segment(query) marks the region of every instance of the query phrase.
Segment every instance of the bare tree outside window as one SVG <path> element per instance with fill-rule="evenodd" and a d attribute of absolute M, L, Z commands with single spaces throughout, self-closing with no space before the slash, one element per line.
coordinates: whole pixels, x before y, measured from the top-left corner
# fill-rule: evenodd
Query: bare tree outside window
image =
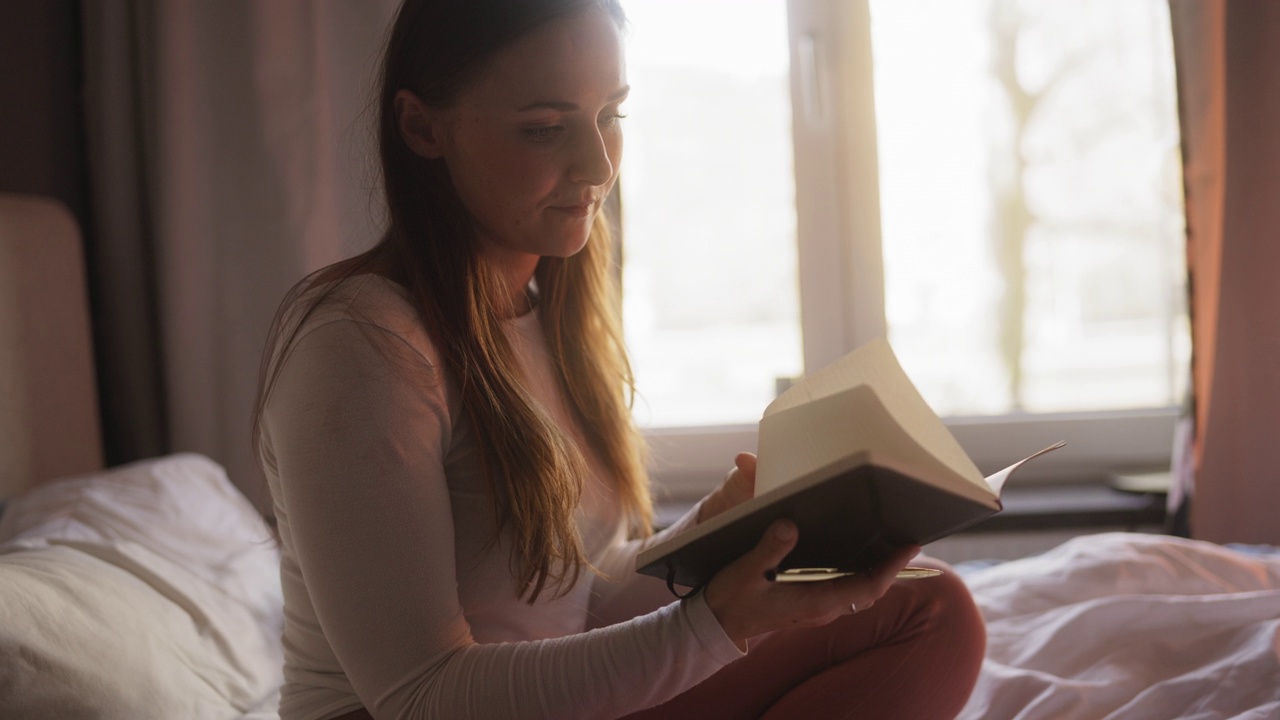
<path fill-rule="evenodd" d="M 1165 0 L 869 0 L 875 106 L 878 165 L 885 314 L 890 342 L 927 400 L 944 417 L 994 417 L 1173 406 L 1180 400 L 1190 351 L 1185 316 L 1180 160 L 1168 10 Z M 838 237 L 798 237 L 791 106 L 791 56 L 786 0 L 629 0 L 628 64 L 633 93 L 625 108 L 627 148 L 622 169 L 624 321 L 642 398 L 636 415 L 642 426 L 671 428 L 754 424 L 780 382 L 805 368 L 802 338 L 841 330 L 800 325 L 799 290 L 815 280 L 800 276 L 797 245 L 842 242 Z M 842 27 L 823 27 L 820 47 L 830 48 L 861 34 Z"/>
<path fill-rule="evenodd" d="M 953 3 L 936 0 L 880 0 L 871 3 L 881 167 L 889 336 L 922 390 L 940 412 L 953 415 L 1094 410 L 1174 405 L 1179 399 L 1189 350 L 1182 299 L 1180 162 L 1167 8 L 1157 0 L 1117 3 L 1104 0 L 993 0 Z"/>

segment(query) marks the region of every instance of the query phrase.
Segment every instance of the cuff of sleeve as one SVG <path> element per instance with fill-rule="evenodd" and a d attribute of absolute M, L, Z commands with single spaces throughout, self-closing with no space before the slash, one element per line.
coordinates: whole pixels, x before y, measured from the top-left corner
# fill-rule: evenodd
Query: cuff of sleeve
<path fill-rule="evenodd" d="M 671 525 L 652 535 L 639 541 L 638 545 L 634 545 L 635 549 L 633 554 L 637 554 L 642 551 L 661 543 L 697 525 L 697 517 L 706 498 L 695 503 L 692 508 Z"/>
<path fill-rule="evenodd" d="M 683 515 L 676 521 L 669 526 L 652 536 L 652 542 L 656 543 L 679 534 L 691 528 L 695 527 L 698 523 L 698 516 L 705 501 L 705 497 L 696 503 Z"/>
<path fill-rule="evenodd" d="M 715 660 L 724 665 L 743 657 L 746 653 L 739 649 L 732 639 L 727 635 L 707 603 L 704 592 L 700 591 L 682 602 L 688 619 L 695 635 L 699 642 Z"/>

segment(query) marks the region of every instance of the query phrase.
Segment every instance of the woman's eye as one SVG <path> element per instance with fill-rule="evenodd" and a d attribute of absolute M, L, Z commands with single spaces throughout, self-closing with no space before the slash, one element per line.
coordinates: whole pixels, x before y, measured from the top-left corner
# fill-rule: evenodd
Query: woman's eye
<path fill-rule="evenodd" d="M 612 113 L 614 114 L 607 115 L 602 118 L 602 124 L 608 126 L 615 125 L 622 119 L 628 117 L 624 114 L 618 113 Z"/>
<path fill-rule="evenodd" d="M 564 130 L 563 126 L 540 126 L 524 128 L 523 132 L 527 139 L 537 142 L 545 142 L 551 140 Z"/>

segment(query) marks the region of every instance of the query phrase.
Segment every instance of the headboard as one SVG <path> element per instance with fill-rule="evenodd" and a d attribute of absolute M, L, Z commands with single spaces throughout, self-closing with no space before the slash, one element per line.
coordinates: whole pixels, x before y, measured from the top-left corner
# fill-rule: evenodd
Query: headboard
<path fill-rule="evenodd" d="M 82 245 L 78 226 L 67 209 L 55 201 L 34 196 L 0 193 L 0 499 L 12 496 L 41 481 L 101 469 L 103 458 Z"/>

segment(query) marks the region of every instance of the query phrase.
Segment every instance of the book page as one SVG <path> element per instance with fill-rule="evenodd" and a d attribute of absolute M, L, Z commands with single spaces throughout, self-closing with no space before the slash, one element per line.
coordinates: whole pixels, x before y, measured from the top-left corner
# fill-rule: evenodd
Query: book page
<path fill-rule="evenodd" d="M 1066 445 L 1065 441 L 1059 441 L 1043 449 L 1038 451 L 1019 461 L 987 477 L 986 481 L 998 497 L 1002 493 L 1004 485 L 1010 476 L 1022 466 L 1029 461 L 1044 454 L 1061 448 Z"/>
<path fill-rule="evenodd" d="M 763 495 L 794 480 L 840 463 L 849 458 L 867 453 L 884 460 L 893 460 L 896 467 L 911 470 L 910 474 L 920 480 L 965 495 L 971 495 L 969 479 L 957 473 L 926 450 L 899 425 L 871 387 L 860 385 L 835 394 L 765 416 L 761 422 L 759 457 L 756 481 L 756 496 Z M 988 489 L 982 496 L 992 496 Z"/>
<path fill-rule="evenodd" d="M 777 486 L 800 474 L 783 468 L 813 467 L 818 458 L 804 458 L 818 447 L 827 448 L 818 455 L 827 456 L 840 447 L 845 455 L 863 449 L 887 449 L 868 443 L 886 442 L 885 433 L 867 422 L 881 419 L 848 417 L 850 405 L 839 402 L 818 402 L 862 387 L 871 391 L 893 421 L 933 459 L 956 475 L 989 492 L 990 487 L 954 437 L 928 405 L 902 369 L 888 342 L 878 338 L 866 344 L 827 367 L 808 376 L 781 395 L 766 408 L 760 431 L 760 468 L 757 479 L 757 493 L 763 492 L 760 484 Z M 807 411 L 818 414 L 809 421 L 800 422 L 807 429 L 783 442 L 768 438 L 784 431 L 771 428 L 795 424 Z M 783 413 L 788 415 L 788 422 L 771 422 L 770 417 Z M 922 458 L 906 457 L 900 459 L 922 463 Z"/>

